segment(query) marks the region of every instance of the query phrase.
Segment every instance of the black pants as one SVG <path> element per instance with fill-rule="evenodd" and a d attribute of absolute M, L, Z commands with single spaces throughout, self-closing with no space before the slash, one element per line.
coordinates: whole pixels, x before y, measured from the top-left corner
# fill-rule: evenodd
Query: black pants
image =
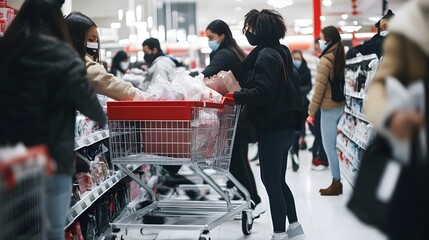
<path fill-rule="evenodd" d="M 262 133 L 258 144 L 259 150 L 261 175 L 262 181 L 266 189 L 269 199 L 271 214 L 274 230 L 274 232 L 285 232 L 286 216 L 290 223 L 297 222 L 297 216 L 293 194 L 287 184 L 285 179 L 287 164 L 288 151 L 292 145 L 295 134 L 295 130 L 287 130 L 285 129 Z"/>
<path fill-rule="evenodd" d="M 245 134 L 242 128 L 237 128 L 236 136 L 233 147 L 230 165 L 229 171 L 248 191 L 250 195 L 251 200 L 257 205 L 261 202 L 261 198 L 258 194 L 255 180 L 248 158 L 248 144 L 246 140 L 242 135 Z M 227 180 L 227 188 L 231 188 L 235 186 L 231 181 Z M 239 193 L 244 197 L 243 193 Z"/>
<path fill-rule="evenodd" d="M 314 136 L 314 140 L 312 148 L 312 151 L 313 159 L 318 157 L 321 161 L 328 161 L 327 158 L 322 142 L 320 122 L 321 122 L 321 111 L 319 110 L 316 112 L 314 125 L 313 127 L 310 123 L 310 129 Z"/>

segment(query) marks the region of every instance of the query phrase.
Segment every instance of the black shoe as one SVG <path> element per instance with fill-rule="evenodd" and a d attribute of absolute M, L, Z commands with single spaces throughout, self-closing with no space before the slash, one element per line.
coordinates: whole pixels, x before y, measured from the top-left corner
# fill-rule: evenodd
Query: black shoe
<path fill-rule="evenodd" d="M 299 167 L 299 159 L 297 154 L 292 154 L 292 168 L 294 172 L 298 171 Z"/>
<path fill-rule="evenodd" d="M 300 141 L 299 146 L 300 150 L 305 150 L 307 147 L 307 145 L 305 141 Z"/>

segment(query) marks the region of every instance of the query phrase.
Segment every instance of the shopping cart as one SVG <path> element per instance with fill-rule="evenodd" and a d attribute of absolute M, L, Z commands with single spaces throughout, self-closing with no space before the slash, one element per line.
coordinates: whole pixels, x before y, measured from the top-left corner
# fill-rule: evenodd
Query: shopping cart
<path fill-rule="evenodd" d="M 242 230 L 245 235 L 249 235 L 252 230 L 253 223 L 251 203 L 248 191 L 229 173 L 231 155 L 240 108 L 235 104 L 233 99 L 224 97 L 221 103 L 193 101 L 124 101 L 107 103 L 110 135 L 110 145 L 111 161 L 119 168 L 146 190 L 151 199 L 150 204 L 142 209 L 125 213 L 110 224 L 115 231 L 127 234 L 129 228 L 148 229 L 195 230 L 200 231 L 199 240 L 210 239 L 209 231 L 238 214 L 242 212 Z M 137 177 L 127 168 L 127 164 L 180 165 L 189 165 L 196 174 L 221 196 L 225 200 L 205 201 L 157 200 L 153 190 Z M 245 196 L 245 201 L 230 201 L 228 197 L 218 184 L 207 174 L 206 170 L 213 171 L 230 179 Z M 149 223 L 149 219 L 156 220 Z"/>
<path fill-rule="evenodd" d="M 44 219 L 44 177 L 47 172 L 48 163 L 47 150 L 45 146 L 39 146 L 27 149 L 22 146 L 19 156 L 8 159 L 3 159 L 0 155 L 0 236 L 0 240 L 28 240 L 32 239 L 37 240 L 44 239 L 44 232 L 43 227 Z M 7 151 L 4 149 L 0 149 L 0 151 Z"/>

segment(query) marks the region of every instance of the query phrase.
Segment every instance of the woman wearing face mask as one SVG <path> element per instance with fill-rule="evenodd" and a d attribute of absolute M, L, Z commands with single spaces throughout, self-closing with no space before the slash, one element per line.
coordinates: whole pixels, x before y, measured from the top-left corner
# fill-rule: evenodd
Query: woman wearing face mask
<path fill-rule="evenodd" d="M 97 25 L 87 16 L 79 12 L 71 12 L 65 19 L 67 23 L 72 43 L 74 48 L 85 62 L 87 71 L 87 76 L 95 90 L 99 94 L 104 95 L 115 100 L 138 100 L 143 98 L 140 90 L 132 86 L 132 84 L 124 81 L 107 72 L 103 66 L 99 62 L 100 41 L 98 36 Z"/>
<path fill-rule="evenodd" d="M 211 77 L 215 75 L 221 71 L 226 71 L 231 70 L 236 78 L 240 83 L 246 80 L 247 75 L 240 65 L 240 63 L 246 56 L 242 49 L 238 46 L 236 42 L 228 25 L 224 21 L 220 20 L 215 20 L 209 24 L 206 29 L 206 35 L 209 41 L 208 44 L 212 51 L 210 55 L 210 63 L 201 73 L 206 77 Z"/>
<path fill-rule="evenodd" d="M 279 40 L 285 37 L 286 27 L 283 17 L 277 11 L 264 9 L 260 11 L 254 9 L 245 15 L 243 31 L 251 45 L 256 46 L 244 60 L 241 64 L 244 69 L 251 72 L 248 81 L 248 86 L 234 93 L 234 99 L 239 104 L 244 105 L 244 119 L 258 129 L 258 142 L 261 177 L 269 198 L 273 228 L 272 240 L 299 239 L 304 239 L 304 233 L 301 225 L 298 221 L 293 195 L 285 180 L 288 152 L 293 142 L 295 131 L 303 130 L 301 121 L 303 112 L 299 91 L 295 86 L 293 78 L 293 64 L 290 51 L 287 47 L 280 44 Z M 288 219 L 289 226 L 286 232 L 286 218 Z"/>
<path fill-rule="evenodd" d="M 110 73 L 114 75 L 119 78 L 123 78 L 121 77 L 125 74 L 129 67 L 129 58 L 126 52 L 122 50 L 119 50 L 115 55 L 112 60 L 112 64 L 111 66 Z"/>
<path fill-rule="evenodd" d="M 300 77 L 299 85 L 299 89 L 304 109 L 308 109 L 309 101 L 307 97 L 308 93 L 311 91 L 312 87 L 311 76 L 310 69 L 308 68 L 306 60 L 303 57 L 302 51 L 298 50 L 293 50 L 292 56 L 294 67 L 298 72 Z M 292 166 L 294 171 L 297 171 L 299 167 L 299 152 L 300 146 L 305 145 L 306 147 L 305 136 L 306 136 L 305 129 L 305 118 L 303 118 L 303 130 L 296 134 L 293 146 L 290 152 L 292 156 Z"/>
<path fill-rule="evenodd" d="M 315 115 L 318 109 L 321 109 L 321 134 L 323 144 L 329 163 L 333 180 L 331 184 L 328 188 L 319 190 L 321 195 L 341 195 L 343 190 L 342 186 L 339 165 L 339 161 L 336 148 L 337 124 L 344 110 L 344 101 L 339 102 L 332 100 L 332 93 L 330 81 L 338 81 L 344 79 L 345 61 L 345 54 L 344 49 L 339 32 L 334 26 L 328 26 L 323 29 L 321 33 L 321 39 L 319 42 L 322 52 L 318 66 L 316 76 L 316 81 L 314 87 L 314 93 L 308 109 L 309 113 L 309 120 L 310 124 L 314 123 Z"/>
<path fill-rule="evenodd" d="M 211 77 L 222 71 L 231 71 L 242 87 L 244 86 L 248 75 L 241 66 L 240 63 L 246 56 L 242 49 L 237 44 L 228 25 L 223 21 L 218 19 L 211 22 L 206 29 L 206 34 L 209 40 L 209 46 L 212 50 L 210 57 L 210 64 L 201 72 L 206 77 Z M 244 126 L 242 122 L 239 122 L 236 133 L 236 137 L 234 143 L 230 166 L 230 172 L 249 192 L 252 201 L 253 217 L 256 218 L 265 211 L 261 204 L 261 199 L 258 194 L 254 176 L 248 160 L 248 139 L 246 139 L 246 132 L 249 130 Z M 227 183 L 227 191 L 229 196 L 234 199 L 233 183 L 229 180 Z M 238 214 L 235 219 L 241 218 Z M 240 191 L 240 196 L 244 196 Z"/>

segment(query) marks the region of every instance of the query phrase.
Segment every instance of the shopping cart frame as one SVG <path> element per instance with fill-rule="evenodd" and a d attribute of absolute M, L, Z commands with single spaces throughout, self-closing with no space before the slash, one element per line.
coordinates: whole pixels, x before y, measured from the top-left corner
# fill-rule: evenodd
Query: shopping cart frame
<path fill-rule="evenodd" d="M 151 204 L 139 210 L 127 209 L 116 219 L 110 224 L 114 231 L 127 234 L 129 228 L 165 230 L 200 230 L 200 240 L 210 239 L 210 231 L 236 215 L 242 213 L 242 233 L 248 235 L 252 232 L 253 220 L 250 196 L 247 190 L 229 171 L 229 165 L 241 106 L 235 105 L 232 98 L 223 98 L 221 103 L 190 101 L 108 102 L 109 132 L 117 135 L 119 140 L 110 139 L 110 147 L 111 161 L 115 165 L 143 188 L 152 200 Z M 223 200 L 211 201 L 195 201 L 157 200 L 154 191 L 137 176 L 127 168 L 127 164 L 180 165 L 189 165 L 196 174 L 221 196 Z M 208 149 L 214 146 L 193 148 L 201 142 L 197 138 L 206 133 L 213 134 L 216 123 L 211 127 L 192 127 L 207 111 L 216 113 L 219 118 L 218 135 L 213 152 L 205 156 Z M 203 170 L 212 169 L 229 179 L 245 196 L 245 201 L 232 201 L 215 181 Z M 149 224 L 141 222 L 135 223 L 148 215 L 163 217 L 174 220 L 169 222 L 160 224 Z M 160 138 L 165 146 L 159 152 L 159 146 L 152 148 L 151 138 Z M 175 131 L 181 132 L 181 126 L 190 131 L 175 136 Z M 163 135 L 152 134 L 158 131 L 163 131 Z M 199 220 L 198 224 L 191 221 L 195 218 Z M 203 125 L 210 120 L 201 120 Z M 144 144 L 143 152 L 139 144 Z M 208 140 L 207 146 L 214 141 Z M 146 112 L 149 108 L 154 112 Z M 120 137 L 121 133 L 128 137 Z M 151 150 L 156 153 L 146 153 Z M 133 144 L 125 145 L 124 142 Z M 172 150 L 166 153 L 166 149 Z M 165 106 L 169 106 L 167 111 Z M 145 108 L 141 108 L 142 104 Z"/>
<path fill-rule="evenodd" d="M 10 159 L 0 159 L 0 224 L 2 227 L 0 234 L 0 240 L 13 239 L 42 239 L 46 236 L 45 227 L 45 177 L 53 172 L 52 166 L 50 162 L 48 151 L 46 145 L 39 145 L 27 149 L 17 156 Z"/>

